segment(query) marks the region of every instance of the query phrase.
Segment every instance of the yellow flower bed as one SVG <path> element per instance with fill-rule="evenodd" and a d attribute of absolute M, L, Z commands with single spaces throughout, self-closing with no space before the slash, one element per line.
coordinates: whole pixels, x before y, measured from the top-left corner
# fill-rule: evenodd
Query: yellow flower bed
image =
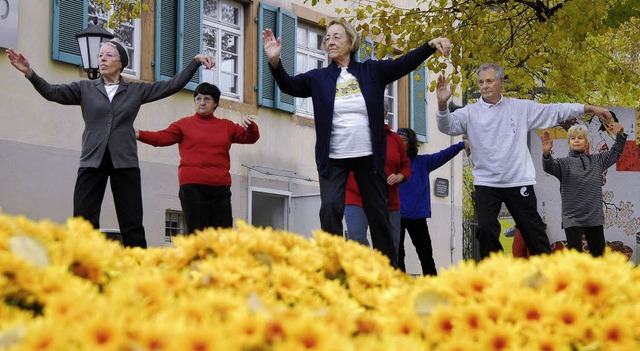
<path fill-rule="evenodd" d="M 312 240 L 286 232 L 255 228 L 238 221 L 238 230 L 207 230 L 195 236 L 176 238 L 174 248 L 126 249 L 106 239 L 83 220 L 70 219 L 63 226 L 47 221 L 37 222 L 0 213 L 0 350 L 107 350 L 130 351 L 172 350 L 189 351 L 234 350 L 250 351 L 293 350 L 482 350 L 640 350 L 640 272 L 621 255 L 609 252 L 599 259 L 569 251 L 525 260 L 495 255 L 479 264 L 464 262 L 443 272 L 437 277 L 413 278 L 390 268 L 385 257 L 358 244 L 316 231 Z"/>

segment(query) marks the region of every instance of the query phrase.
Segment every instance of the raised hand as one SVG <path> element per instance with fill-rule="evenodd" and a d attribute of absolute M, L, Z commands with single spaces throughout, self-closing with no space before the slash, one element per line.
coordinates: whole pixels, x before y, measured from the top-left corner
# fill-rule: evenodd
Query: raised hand
<path fill-rule="evenodd" d="M 443 37 L 439 37 L 431 40 L 428 42 L 431 47 L 435 48 L 441 52 L 444 56 L 448 56 L 450 52 L 451 48 L 451 44 L 448 38 Z"/>
<path fill-rule="evenodd" d="M 240 124 L 246 129 L 253 123 L 255 122 L 255 116 L 251 115 L 244 115 L 241 117 L 241 121 Z"/>
<path fill-rule="evenodd" d="M 437 88 L 436 86 L 437 99 L 439 104 L 439 108 L 442 112 L 447 109 L 446 104 L 450 98 L 453 94 L 454 84 L 448 85 L 444 76 L 440 75 L 437 80 Z"/>
<path fill-rule="evenodd" d="M 216 62 L 215 61 L 211 56 L 203 54 L 197 54 L 195 57 L 195 59 L 205 66 L 208 69 L 215 67 Z"/>
<path fill-rule="evenodd" d="M 553 146 L 553 140 L 550 136 L 549 132 L 545 131 L 542 137 L 541 136 L 542 144 L 543 156 L 545 157 L 549 156 Z"/>
<path fill-rule="evenodd" d="M 282 46 L 280 38 L 276 39 L 271 29 L 267 28 L 262 33 L 262 38 L 264 50 L 270 63 L 271 67 L 277 67 L 280 57 Z"/>
<path fill-rule="evenodd" d="M 612 133 L 617 134 L 622 134 L 624 133 L 624 129 L 622 125 L 619 123 L 613 123 L 611 127 L 611 129 Z"/>
<path fill-rule="evenodd" d="M 31 68 L 29 62 L 24 55 L 12 49 L 7 49 L 6 51 L 10 62 L 13 66 L 21 72 L 25 74 L 25 76 L 30 77 L 32 73 L 32 69 Z"/>

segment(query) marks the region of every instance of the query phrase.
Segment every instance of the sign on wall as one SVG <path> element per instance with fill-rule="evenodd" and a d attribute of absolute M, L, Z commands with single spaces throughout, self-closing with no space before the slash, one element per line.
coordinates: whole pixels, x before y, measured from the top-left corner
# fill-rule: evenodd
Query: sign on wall
<path fill-rule="evenodd" d="M 605 216 L 604 231 L 606 240 L 609 246 L 628 255 L 632 261 L 637 261 L 637 253 L 636 236 L 640 231 L 640 191 L 636 190 L 640 182 L 640 148 L 638 142 L 636 109 L 627 108 L 613 108 L 609 109 L 614 112 L 619 122 L 623 127 L 628 136 L 623 153 L 617 163 L 609 168 L 602 176 L 603 188 L 603 194 L 602 205 Z M 536 178 L 537 182 L 535 189 L 537 195 L 539 212 L 547 226 L 547 234 L 553 246 L 567 240 L 564 231 L 561 227 L 561 203 L 558 179 L 544 172 L 542 166 L 542 151 L 541 142 L 539 137 L 545 131 L 539 131 L 531 134 L 531 152 L 536 168 Z M 585 125 L 588 129 L 590 138 L 589 153 L 593 154 L 606 150 L 612 146 L 616 137 L 602 125 L 597 117 L 579 119 L 575 122 Z M 553 157 L 566 157 L 569 150 L 566 130 L 559 126 L 547 130 L 553 139 Z"/>
<path fill-rule="evenodd" d="M 18 0 L 0 0 L 0 47 L 5 48 L 17 48 L 18 42 Z"/>

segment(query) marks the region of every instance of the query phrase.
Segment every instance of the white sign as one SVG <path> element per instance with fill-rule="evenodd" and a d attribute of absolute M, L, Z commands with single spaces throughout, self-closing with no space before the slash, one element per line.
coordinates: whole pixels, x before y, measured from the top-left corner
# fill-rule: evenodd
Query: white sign
<path fill-rule="evenodd" d="M 0 0 L 0 47 L 5 48 L 17 48 L 18 42 L 18 0 Z"/>

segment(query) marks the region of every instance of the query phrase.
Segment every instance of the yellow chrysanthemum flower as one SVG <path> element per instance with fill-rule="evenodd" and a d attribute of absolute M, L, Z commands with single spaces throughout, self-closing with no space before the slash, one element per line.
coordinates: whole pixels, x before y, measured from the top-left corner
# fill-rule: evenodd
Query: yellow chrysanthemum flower
<path fill-rule="evenodd" d="M 364 350 L 503 351 L 551 351 L 640 350 L 640 316 L 640 270 L 632 266 L 624 256 L 607 250 L 599 259 L 570 250 L 521 260 L 497 253 L 479 263 L 465 261 L 441 271 L 438 277 L 411 277 L 389 266 L 388 259 L 378 252 L 317 230 L 312 239 L 268 228 L 254 228 L 239 220 L 236 229 L 208 230 L 175 239 L 174 248 L 124 248 L 107 239 L 82 219 L 71 219 L 61 226 L 49 221 L 34 222 L 20 216 L 0 215 L 0 348 L 7 351 L 38 350 L 198 351 L 217 350 Z"/>

